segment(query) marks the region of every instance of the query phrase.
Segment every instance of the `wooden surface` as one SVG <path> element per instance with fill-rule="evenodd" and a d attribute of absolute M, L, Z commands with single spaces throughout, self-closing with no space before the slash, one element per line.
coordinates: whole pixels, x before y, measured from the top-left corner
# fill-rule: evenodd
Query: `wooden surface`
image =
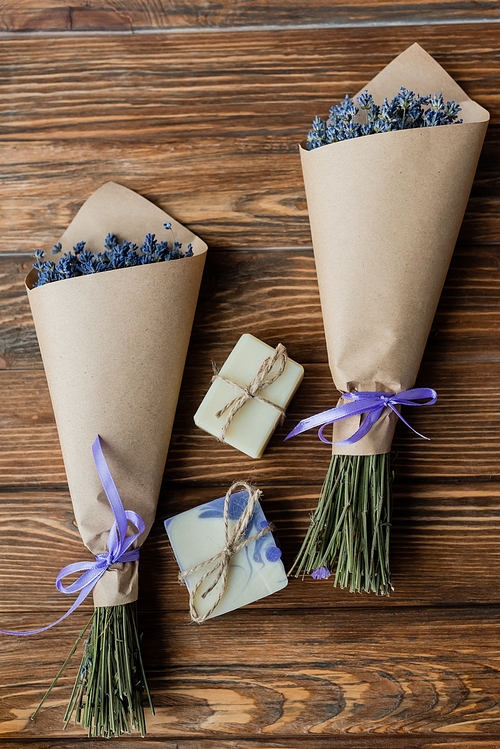
<path fill-rule="evenodd" d="M 110 178 L 145 195 L 202 236 L 210 246 L 155 525 L 142 551 L 140 612 L 146 666 L 157 709 L 145 741 L 133 736 L 119 740 L 130 749 L 161 747 L 168 749 L 498 749 L 500 745 L 500 344 L 500 10 L 496 2 L 313 2 L 307 5 L 287 2 L 185 3 L 121 0 L 77 3 L 69 8 L 54 2 L 0 2 L 0 628 L 27 629 L 45 625 L 67 609 L 53 582 L 60 567 L 87 557 L 74 522 L 50 400 L 23 283 L 35 247 L 50 249 L 92 190 Z M 298 550 L 329 462 L 329 450 L 311 434 L 284 445 L 283 436 L 297 420 L 329 406 L 336 395 L 328 369 L 305 198 L 297 148 L 314 115 L 356 90 L 415 40 L 421 44 L 492 117 L 457 245 L 417 381 L 440 392 L 437 406 L 412 413 L 412 425 L 432 438 L 427 444 L 399 425 L 394 443 L 394 513 L 391 545 L 395 592 L 391 599 L 352 595 L 327 583 L 292 578 L 285 591 L 198 627 L 189 623 L 186 591 L 176 583 L 176 567 L 163 530 L 164 518 L 222 495 L 234 478 L 252 479 L 263 490 L 266 514 L 275 524 L 287 567 Z M 281 340 L 306 370 L 305 380 L 261 461 L 254 461 L 196 429 L 191 419 L 210 382 L 212 358 L 221 364 L 244 331 L 275 345 Z M 28 719 L 92 609 L 88 601 L 63 624 L 38 636 L 0 638 L 0 748 L 68 749 L 87 743 L 102 748 L 110 742 L 87 740 L 81 728 L 62 729 L 62 717 L 77 665 L 76 658 L 34 724 Z"/>

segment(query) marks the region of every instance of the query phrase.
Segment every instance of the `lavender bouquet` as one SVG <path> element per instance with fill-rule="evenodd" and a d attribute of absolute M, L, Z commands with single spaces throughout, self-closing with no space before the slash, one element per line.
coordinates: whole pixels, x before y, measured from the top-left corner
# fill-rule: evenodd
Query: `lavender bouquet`
<path fill-rule="evenodd" d="M 418 44 L 412 45 L 374 78 L 358 96 L 331 108 L 329 119 L 315 118 L 309 135 L 300 149 L 330 368 L 335 386 L 342 395 L 337 406 L 303 420 L 289 436 L 317 427 L 322 441 L 333 443 L 333 455 L 318 504 L 291 573 L 327 579 L 334 572 L 334 583 L 352 591 L 390 594 L 392 587 L 389 560 L 391 509 L 390 447 L 401 407 L 433 404 L 437 396 L 433 388 L 414 388 L 418 370 L 470 192 L 489 117 Z M 325 426 L 334 425 L 331 441 L 324 435 Z"/>
<path fill-rule="evenodd" d="M 118 736 L 135 728 L 144 734 L 143 690 L 148 693 L 142 663 L 136 618 L 139 550 L 153 524 L 207 248 L 199 238 L 140 195 L 112 182 L 97 190 L 86 202 L 56 246 L 56 258 L 47 261 L 40 250 L 26 284 L 52 402 L 76 521 L 84 544 L 95 556 L 95 561 L 70 564 L 58 574 L 57 585 L 62 592 L 79 594 L 69 613 L 92 591 L 95 605 L 82 660 L 65 720 L 67 724 L 73 712 L 91 736 Z M 76 581 L 64 587 L 63 578 L 81 572 Z"/>

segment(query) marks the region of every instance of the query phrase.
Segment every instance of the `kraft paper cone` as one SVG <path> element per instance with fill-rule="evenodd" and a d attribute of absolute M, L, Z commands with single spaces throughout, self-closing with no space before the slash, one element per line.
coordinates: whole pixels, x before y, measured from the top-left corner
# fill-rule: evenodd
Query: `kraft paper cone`
<path fill-rule="evenodd" d="M 422 96 L 442 92 L 445 100 L 454 100 L 461 104 L 463 123 L 376 134 L 326 145 L 308 152 L 301 144 L 300 150 L 329 360 L 334 383 L 340 392 L 372 390 L 398 393 L 413 387 L 467 203 L 489 118 L 488 112 L 469 98 L 444 69 L 416 43 L 396 58 L 365 87 L 379 105 L 395 96 L 402 86 Z M 390 451 L 396 416 L 388 411 L 366 437 L 349 447 L 333 447 L 335 454 L 376 454 Z M 357 430 L 361 418 L 352 417 L 334 425 L 333 442 L 344 440 Z"/>
<path fill-rule="evenodd" d="M 108 183 L 95 192 L 83 206 L 61 239 L 64 251 L 70 250 L 78 242 L 84 240 L 88 249 L 101 252 L 107 232 L 142 245 L 146 233 L 154 233 L 160 239 L 171 239 L 162 224 L 171 221 L 176 241 L 193 244 L 193 257 L 110 271 L 64 280 L 33 288 L 38 274 L 33 270 L 25 280 L 50 392 L 76 520 L 84 543 L 93 554 L 105 553 L 114 517 L 98 476 L 92 454 L 92 445 L 97 435 L 101 436 L 104 454 L 126 510 L 135 510 L 145 522 L 146 528 L 137 545 L 144 541 L 153 523 L 183 372 L 207 248 L 204 242 L 146 199 L 120 185 Z M 138 562 L 114 565 L 106 572 L 94 589 L 95 606 L 120 605 L 138 598 Z"/>

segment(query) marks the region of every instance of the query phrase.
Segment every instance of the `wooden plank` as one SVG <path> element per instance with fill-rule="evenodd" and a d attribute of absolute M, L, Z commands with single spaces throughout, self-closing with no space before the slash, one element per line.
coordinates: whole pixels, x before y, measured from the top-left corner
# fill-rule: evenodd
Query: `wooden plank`
<path fill-rule="evenodd" d="M 202 141 L 187 142 L 182 133 L 190 126 L 183 120 L 166 142 L 165 135 L 172 122 L 166 122 L 163 133 L 157 131 L 158 145 L 144 142 L 140 133 L 132 146 L 129 135 L 115 139 L 66 141 L 53 132 L 54 140 L 8 141 L 2 144 L 3 169 L 0 179 L 0 198 L 2 202 L 0 253 L 30 252 L 39 247 L 49 252 L 83 203 L 97 187 L 109 181 L 114 181 L 138 192 L 164 209 L 204 239 L 212 249 L 229 248 L 308 247 L 312 244 L 297 143 L 310 125 L 305 120 L 296 132 L 269 134 L 274 126 L 271 113 L 268 123 L 259 125 L 265 133 L 221 133 L 220 137 L 204 137 Z M 490 124 L 458 240 L 460 244 L 500 242 L 500 195 L 497 178 L 500 132 Z M 227 122 L 222 112 L 216 128 L 222 129 Z"/>
<path fill-rule="evenodd" d="M 76 211 L 97 185 L 113 178 L 163 206 L 216 247 L 308 246 L 310 237 L 297 144 L 306 135 L 314 115 L 327 112 L 328 106 L 359 89 L 396 55 L 418 40 L 474 98 L 491 111 L 492 120 L 460 239 L 461 243 L 500 241 L 498 167 L 499 96 L 490 81 L 500 74 L 500 61 L 496 53 L 499 24 L 453 26 L 393 27 L 383 35 L 371 28 L 204 34 L 117 36 L 102 43 L 102 36 L 0 39 L 0 68 L 4 77 L 0 98 L 0 138 L 2 149 L 0 251 L 31 251 L 34 246 L 52 247 Z"/>
<path fill-rule="evenodd" d="M 233 740 L 219 739 L 214 740 L 202 738 L 198 739 L 191 737 L 179 741 L 175 739 L 142 739 L 124 738 L 120 739 L 120 745 L 127 749 L 202 749 L 288 749 L 299 746 L 303 749 L 329 749 L 333 747 L 341 749 L 498 749 L 498 739 L 468 734 L 458 737 L 440 735 L 436 738 L 428 735 L 390 735 L 379 736 L 370 734 L 365 736 L 344 734 L 337 736 L 294 737 L 292 745 L 290 738 L 268 738 L 256 736 L 247 740 L 238 738 Z M 41 739 L 23 740 L 21 749 L 77 749 L 80 745 L 80 739 L 74 737 L 67 739 L 54 738 L 47 741 Z M 109 745 L 109 740 L 92 739 L 93 749 L 106 749 Z M 3 740 L 1 749 L 20 749 L 20 743 Z"/>
<path fill-rule="evenodd" d="M 306 26 L 381 25 L 443 22 L 490 21 L 499 19 L 498 4 L 490 0 L 483 0 L 480 5 L 467 1 L 459 3 L 449 0 L 434 3 L 428 2 L 418 4 L 409 0 L 394 5 L 384 0 L 372 0 L 366 3 L 361 0 L 353 0 L 348 5 L 337 2 L 326 3 L 320 0 L 308 4 L 306 17 L 303 4 L 276 0 L 273 4 L 256 0 L 237 3 L 204 5 L 191 1 L 180 5 L 170 0 L 160 3 L 147 3 L 142 0 L 113 1 L 103 0 L 98 6 L 79 0 L 66 7 L 53 0 L 42 3 L 38 0 L 29 0 L 21 5 L 13 2 L 4 2 L 0 19 L 0 29 L 5 32 L 47 32 L 104 31 L 111 33 L 118 31 L 136 33 L 149 30 L 198 28 L 215 30 L 236 27 L 255 26 L 259 27 L 299 25 Z"/>
<path fill-rule="evenodd" d="M 143 12 L 144 30 L 168 20 L 179 27 L 249 23 L 252 12 L 264 22 L 294 23 L 294 6 L 214 5 L 209 9 L 105 0 L 68 10 L 30 0 L 10 11 L 2 5 L 0 24 L 12 29 L 18 18 L 50 33 L 61 22 L 73 30 L 104 29 L 128 34 L 0 39 L 1 242 L 0 251 L 19 255 L 0 258 L 0 439 L 1 626 L 22 629 L 43 625 L 65 611 L 69 603 L 53 586 L 62 565 L 89 557 L 74 524 L 54 421 L 23 284 L 28 252 L 37 246 L 50 247 L 94 188 L 108 179 L 117 180 L 149 197 L 203 236 L 211 245 L 156 522 L 141 556 L 141 619 L 145 632 L 145 658 L 158 709 L 146 741 L 124 739 L 129 749 L 160 747 L 188 749 L 399 748 L 497 749 L 498 741 L 498 539 L 500 530 L 498 296 L 500 97 L 491 82 L 499 74 L 498 23 L 461 24 L 469 13 L 500 16 L 493 4 L 395 5 L 374 0 L 367 6 L 312 6 L 311 24 L 323 13 L 361 23 L 385 23 L 385 12 L 401 22 L 453 14 L 456 24 L 419 27 L 261 31 L 129 35 Z M 394 445 L 396 477 L 391 556 L 396 592 L 391 599 L 352 595 L 327 583 L 292 578 L 285 591 L 198 628 L 188 623 L 186 590 L 176 583 L 176 567 L 161 523 L 165 517 L 223 494 L 233 477 L 251 478 L 263 488 L 266 514 L 277 526 L 287 568 L 297 551 L 328 464 L 329 452 L 312 433 L 284 446 L 286 430 L 299 419 L 333 404 L 334 392 L 327 364 L 297 145 L 314 115 L 361 86 L 414 40 L 421 42 L 471 94 L 492 111 L 492 121 L 455 255 L 418 380 L 439 390 L 438 405 L 409 414 L 413 425 L 433 438 L 429 445 L 399 427 Z M 196 429 L 191 418 L 210 382 L 210 358 L 222 362 L 241 332 L 252 332 L 272 344 L 284 339 L 291 356 L 306 365 L 306 379 L 262 461 L 252 461 Z M 75 660 L 35 725 L 28 718 L 90 613 L 89 600 L 71 618 L 53 630 L 34 638 L 0 637 L 0 745 L 69 748 L 86 740 L 80 728 L 62 732 L 62 715 L 77 665 Z"/>
<path fill-rule="evenodd" d="M 500 444 L 497 425 L 499 363 L 482 365 L 479 383 L 476 365 L 434 365 L 423 362 L 417 384 L 423 386 L 432 385 L 440 394 L 438 403 L 431 408 L 422 408 L 410 415 L 412 426 L 430 438 L 431 442 L 424 442 L 402 426 L 398 427 L 393 444 L 397 457 L 396 473 L 407 481 L 433 480 L 499 475 L 498 449 Z M 286 424 L 276 430 L 267 448 L 265 460 L 253 461 L 198 429 L 191 420 L 208 386 L 210 371 L 201 367 L 185 375 L 183 397 L 178 407 L 166 472 L 167 480 L 189 483 L 221 483 L 228 474 L 238 476 L 251 474 L 255 480 L 274 483 L 322 483 L 330 458 L 329 448 L 319 441 L 314 431 L 301 435 L 288 444 L 283 441 L 289 430 L 300 420 L 335 404 L 336 396 L 330 380 L 327 365 L 307 365 L 305 378 L 289 409 Z M 200 378 L 206 385 L 199 390 Z"/>
<path fill-rule="evenodd" d="M 212 248 L 208 254 L 190 345 L 189 363 L 206 365 L 213 359 L 221 365 L 241 334 L 250 333 L 274 345 L 281 340 L 287 345 L 290 355 L 302 363 L 326 363 L 327 357 L 313 254 L 311 249 L 271 251 L 219 251 Z M 497 245 L 457 246 L 454 254 L 426 348 L 424 362 L 447 362 L 456 364 L 498 362 L 498 340 L 496 330 L 500 312 L 500 276 L 498 269 L 500 251 Z M 32 264 L 30 257 L 0 256 L 0 369 L 40 369 L 42 365 L 24 284 L 24 279 Z"/>
<path fill-rule="evenodd" d="M 477 365 L 460 364 L 423 365 L 417 383 L 422 386 L 433 386 L 439 393 L 438 403 L 432 407 L 415 409 L 408 415 L 413 427 L 430 438 L 430 442 L 423 441 L 402 425 L 398 426 L 392 448 L 398 457 L 394 468 L 399 479 L 407 482 L 463 480 L 477 480 L 481 477 L 498 478 L 500 468 L 498 423 L 500 362 L 482 364 L 479 378 Z M 166 480 L 191 485 L 224 485 L 233 477 L 249 477 L 258 482 L 282 485 L 309 483 L 318 487 L 323 481 L 330 459 L 330 449 L 318 440 L 314 432 L 306 433 L 285 444 L 284 437 L 299 420 L 334 405 L 338 395 L 330 382 L 327 365 L 306 364 L 306 376 L 288 411 L 286 423 L 277 429 L 267 447 L 264 459 L 255 461 L 229 446 L 218 443 L 215 438 L 196 427 L 192 418 L 209 385 L 211 372 L 208 364 L 187 369 L 178 406 L 165 474 Z M 0 387 L 2 394 L 0 429 L 0 479 L 5 487 L 66 485 L 60 449 L 44 374 L 37 371 L 19 371 L 14 382 L 6 369 L 0 372 Z"/>
<path fill-rule="evenodd" d="M 408 734 L 424 735 L 433 740 L 452 738 L 459 743 L 465 734 L 490 740 L 498 734 L 499 702 L 498 607 L 427 609 L 363 611 L 313 609 L 308 611 L 239 611 L 204 624 L 201 628 L 187 624 L 183 615 L 174 612 L 161 618 L 142 616 L 144 660 L 156 703 L 156 716 L 147 718 L 150 738 L 220 739 L 259 737 L 261 741 L 279 739 L 289 744 L 298 736 L 342 737 L 355 733 L 361 742 L 364 735 L 403 735 L 410 745 Z M 0 692 L 2 707 L 0 730 L 5 738 L 64 737 L 60 721 L 77 665 L 76 660 L 57 686 L 34 724 L 28 720 L 32 710 L 87 617 L 77 611 L 66 625 L 31 638 L 0 639 L 3 663 Z M 19 627 L 28 626 L 29 618 L 19 614 L 13 623 Z M 82 735 L 81 729 L 69 726 L 66 739 Z"/>
<path fill-rule="evenodd" d="M 1 140 L 43 140 L 55 135 L 61 140 L 116 139 L 124 136 L 167 141 L 172 133 L 185 143 L 212 137 L 291 132 L 303 139 L 315 114 L 326 113 L 332 103 L 358 90 L 398 54 L 417 41 L 464 87 L 468 94 L 492 111 L 498 124 L 498 95 L 489 83 L 500 67 L 499 57 L 495 53 L 499 23 L 450 26 L 393 27 L 381 41 L 378 29 L 314 29 L 234 32 L 110 37 L 104 46 L 100 34 L 77 37 L 5 37 L 0 39 L 0 61 L 5 75 L 0 123 Z M 228 118 L 221 122 L 221 112 Z"/>
<path fill-rule="evenodd" d="M 0 257 L 0 370 L 20 368 L 41 368 L 42 364 L 31 313 L 24 283 L 25 277 L 32 267 L 33 257 Z"/>
<path fill-rule="evenodd" d="M 333 586 L 331 582 L 291 577 L 285 590 L 252 604 L 251 608 L 272 611 L 313 609 L 318 606 L 331 609 L 350 608 L 398 609 L 407 606 L 455 604 L 500 604 L 499 538 L 500 534 L 500 483 L 480 483 L 413 486 L 395 483 L 391 540 L 391 564 L 395 590 L 390 599 L 366 595 L 354 595 Z M 55 588 L 55 578 L 63 566 L 92 558 L 78 535 L 68 493 L 63 490 L 20 490 L 0 493 L 0 527 L 2 538 L 2 559 L 0 567 L 0 628 L 9 629 L 17 611 L 31 616 L 29 628 L 35 629 L 44 626 L 63 614 L 73 601 L 73 596 L 63 596 Z M 189 488 L 166 484 L 161 493 L 156 522 L 141 552 L 140 604 L 153 618 L 175 610 L 188 617 L 187 591 L 177 581 L 178 570 L 162 523 L 166 518 L 223 495 L 235 476 L 227 476 L 225 486 Z M 289 570 L 308 526 L 311 511 L 316 507 L 318 492 L 314 486 L 270 486 L 259 482 L 266 516 L 276 527 L 275 535 L 281 545 L 285 568 Z"/>
<path fill-rule="evenodd" d="M 226 481 L 229 470 L 240 476 L 250 472 L 259 480 L 282 483 L 303 482 L 306 476 L 316 484 L 322 482 L 329 458 L 328 449 L 321 445 L 314 434 L 304 435 L 285 445 L 282 441 L 289 428 L 300 419 L 325 408 L 337 398 L 326 363 L 326 355 L 312 252 L 258 253 L 210 252 L 167 466 L 167 480 L 189 483 L 220 483 Z M 430 444 L 423 443 L 400 426 L 395 441 L 398 475 L 409 481 L 433 478 L 498 476 L 497 392 L 498 348 L 495 334 L 498 305 L 497 247 L 490 247 L 458 248 L 451 268 L 418 378 L 421 385 L 431 385 L 439 391 L 439 403 L 431 409 L 420 409 L 412 415 L 414 426 L 434 439 Z M 1 338 L 0 355 L 9 367 L 37 367 L 37 371 L 22 371 L 13 379 L 8 368 L 0 372 L 2 392 L 0 434 L 3 449 L 0 455 L 0 474 L 7 485 L 65 483 L 65 479 L 55 426 L 23 284 L 27 263 L 18 263 L 16 258 L 4 258 L 0 264 L 0 277 L 3 291 L 0 304 Z M 195 427 L 191 419 L 210 383 L 212 358 L 222 363 L 241 333 L 250 332 L 270 343 L 285 342 L 291 356 L 306 366 L 306 378 L 289 410 L 287 422 L 272 439 L 264 461 L 254 462 L 229 447 L 224 447 Z"/>

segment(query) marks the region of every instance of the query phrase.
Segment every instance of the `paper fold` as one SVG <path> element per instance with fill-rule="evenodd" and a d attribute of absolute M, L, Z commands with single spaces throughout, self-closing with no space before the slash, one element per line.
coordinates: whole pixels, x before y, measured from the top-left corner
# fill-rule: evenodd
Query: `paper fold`
<path fill-rule="evenodd" d="M 468 200 L 489 117 L 488 112 L 471 100 L 434 59 L 415 43 L 394 60 L 365 87 L 378 104 L 395 96 L 402 86 L 422 95 L 442 92 L 445 100 L 460 101 L 464 123 L 371 135 L 323 146 L 309 152 L 301 145 L 300 150 L 330 367 L 338 391 L 369 390 L 399 392 L 413 387 Z M 335 454 L 369 454 L 389 452 L 396 419 L 389 411 L 364 439 L 348 447 L 334 447 Z M 340 441 L 354 433 L 361 420 L 356 417 L 335 424 L 333 441 Z"/>
<path fill-rule="evenodd" d="M 138 543 L 143 542 L 153 523 L 183 372 L 207 248 L 205 243 L 157 207 L 135 193 L 115 183 L 108 183 L 95 192 L 83 206 L 61 239 L 64 251 L 68 251 L 79 241 L 85 240 L 90 250 L 101 250 L 107 232 L 142 245 L 146 233 L 155 233 L 158 239 L 171 239 L 162 224 L 171 221 L 177 241 L 193 244 L 194 257 L 111 271 L 55 282 L 35 289 L 36 271 L 29 274 L 26 284 L 53 406 L 75 517 L 84 543 L 94 555 L 105 551 L 107 539 L 114 518 L 96 471 L 91 447 L 98 433 L 101 437 L 104 454 L 125 508 L 136 511 L 147 526 Z M 95 606 L 116 605 L 136 600 L 138 589 L 138 563 L 113 565 L 94 588 Z"/>

